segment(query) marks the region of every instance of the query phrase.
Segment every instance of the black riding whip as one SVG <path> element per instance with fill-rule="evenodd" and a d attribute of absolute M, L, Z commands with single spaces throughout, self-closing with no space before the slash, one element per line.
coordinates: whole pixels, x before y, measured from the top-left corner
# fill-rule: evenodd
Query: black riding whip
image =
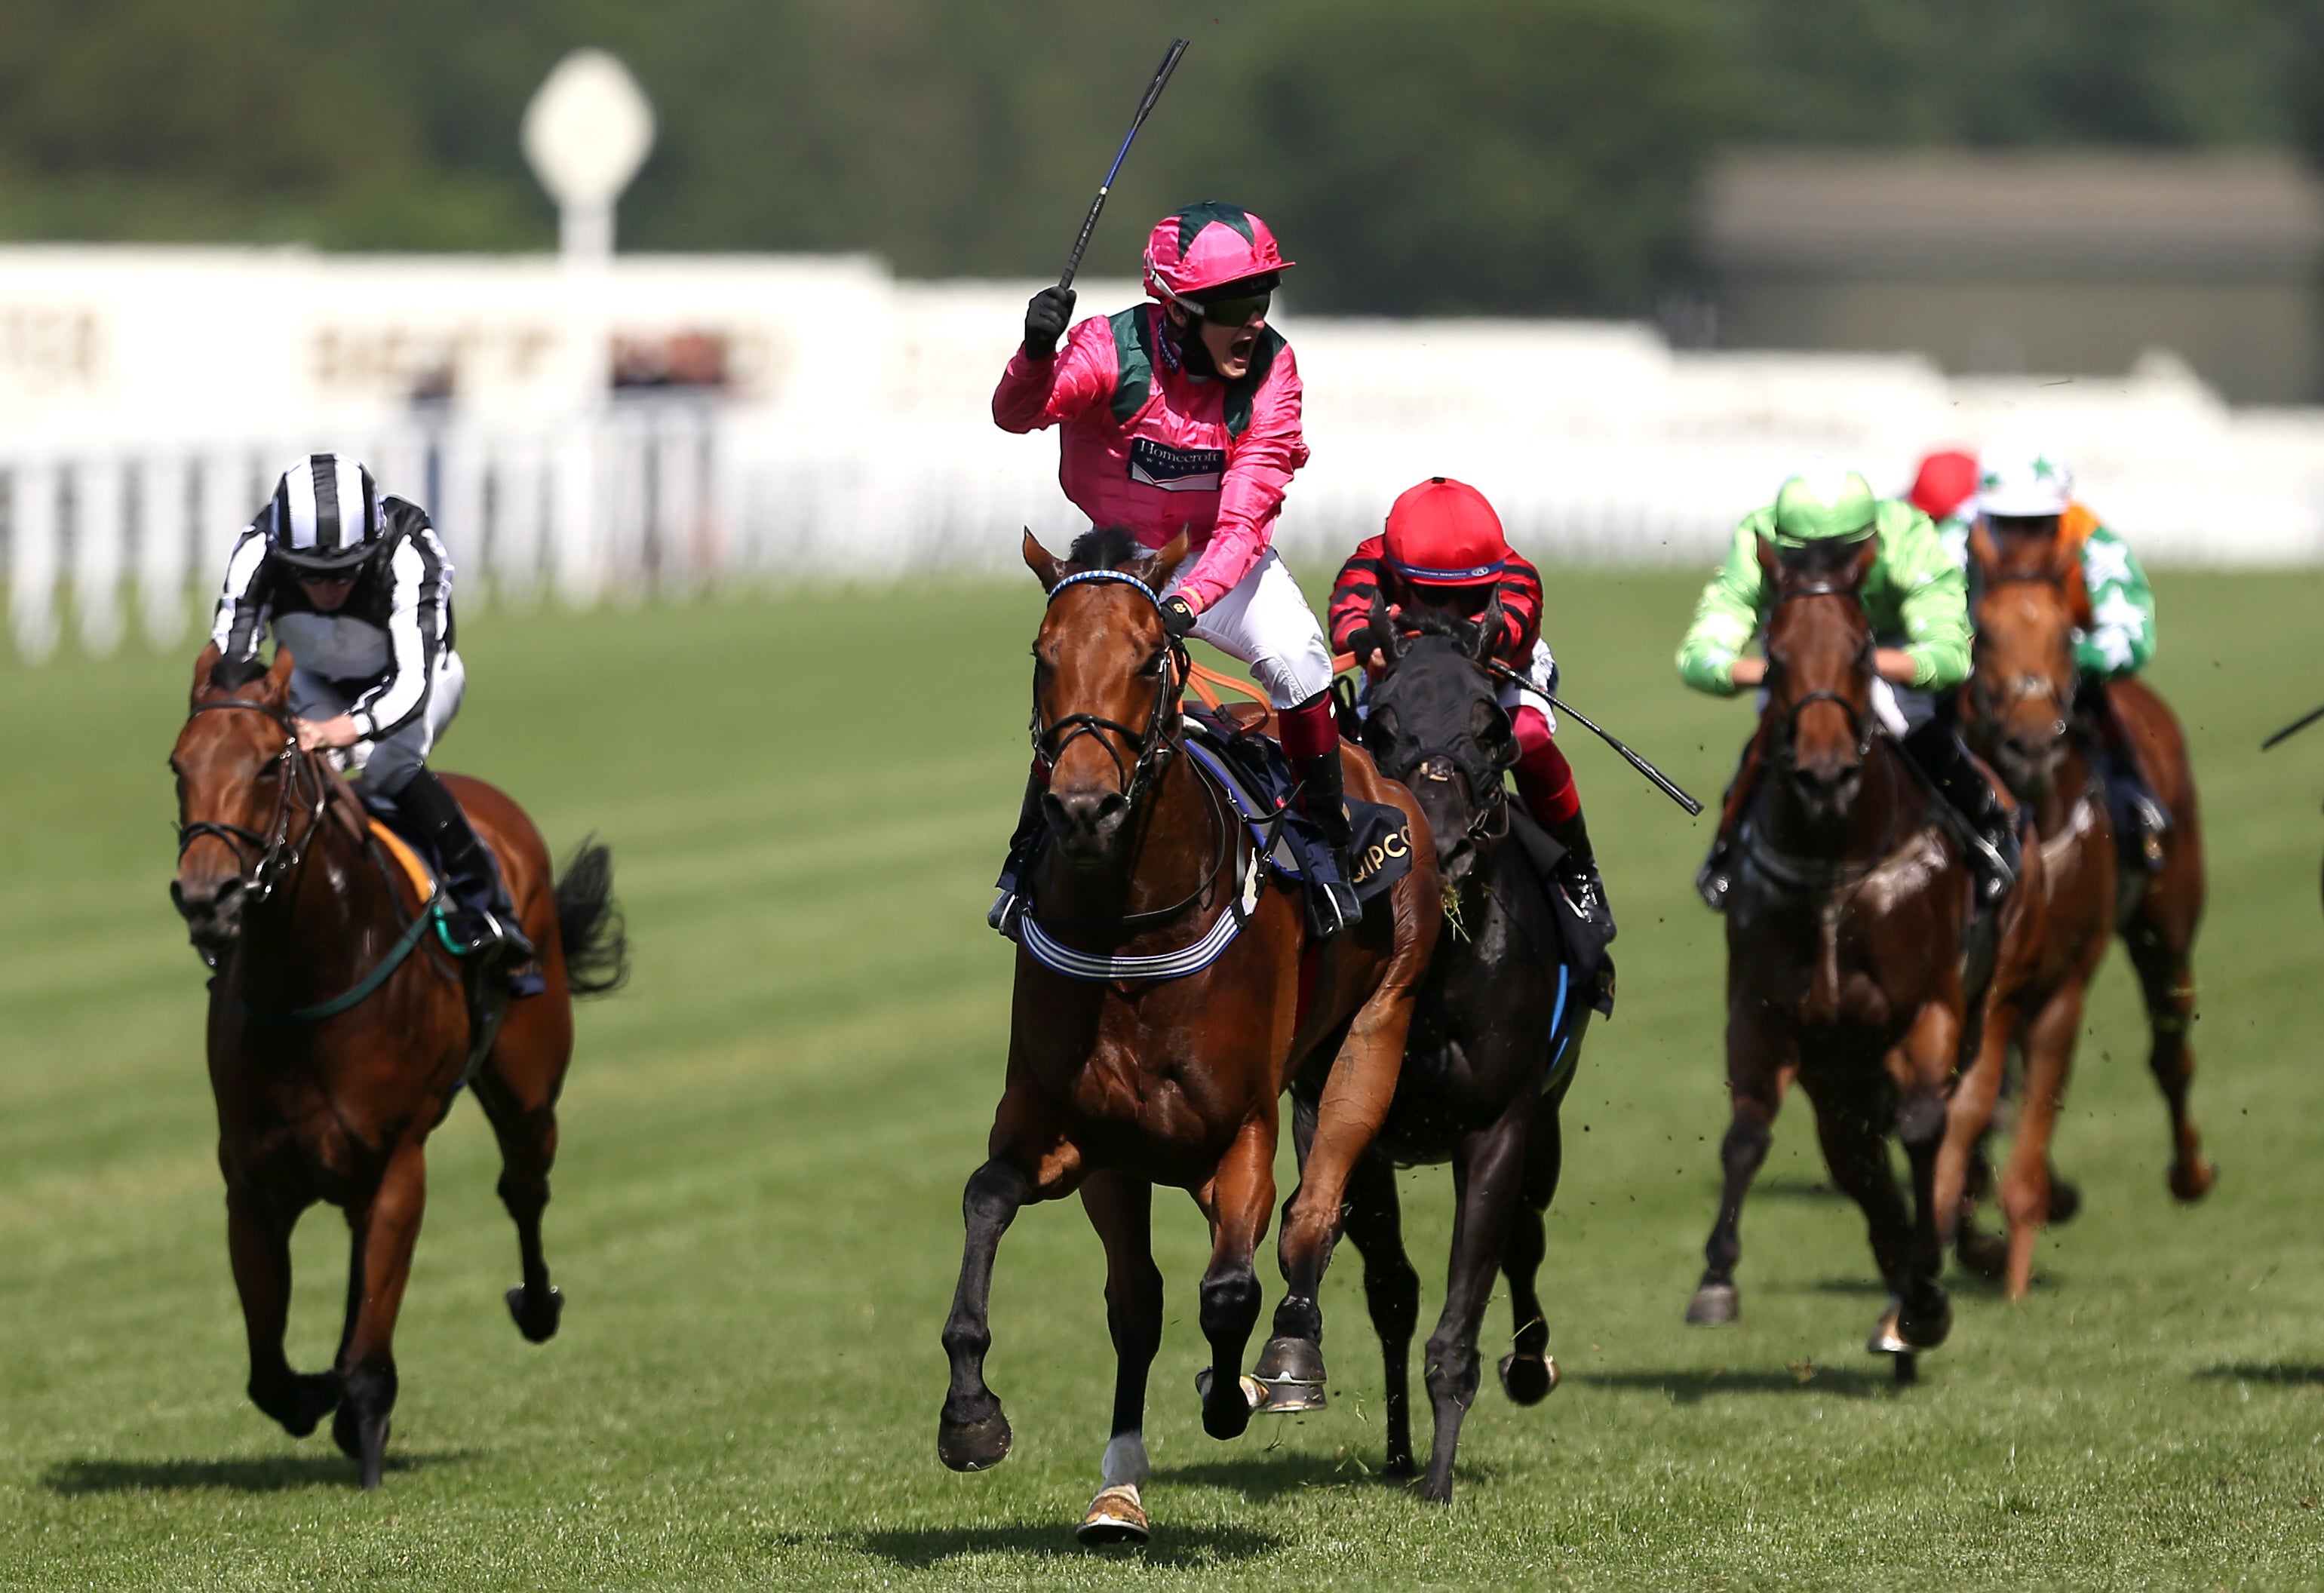
<path fill-rule="evenodd" d="M 2265 751 L 2320 719 L 2324 719 L 2324 706 L 2320 706 L 2272 734 L 2262 743 L 2261 750 Z"/>
<path fill-rule="evenodd" d="M 1057 284 L 1060 289 L 1070 288 L 1117 174 L 1140 127 L 1155 106 L 1190 41 L 1183 37 L 1174 40 L 1147 90 L 1105 179 L 1095 196 Z"/>
<path fill-rule="evenodd" d="M 1630 765 L 1693 817 L 1702 814 L 1703 806 L 1628 745 L 1550 692 L 1499 660 L 1487 660 L 1489 670 L 1510 683 L 1545 698 L 1556 711 L 1568 715 L 1600 738 Z"/>

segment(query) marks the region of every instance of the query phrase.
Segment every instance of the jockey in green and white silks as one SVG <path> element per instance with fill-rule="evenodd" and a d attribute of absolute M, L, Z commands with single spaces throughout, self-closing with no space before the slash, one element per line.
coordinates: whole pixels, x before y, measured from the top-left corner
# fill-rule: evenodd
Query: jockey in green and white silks
<path fill-rule="evenodd" d="M 2116 711 L 2107 686 L 2142 671 L 2154 656 L 2158 639 L 2154 597 L 2146 576 L 2126 541 L 2073 496 L 2073 474 L 2065 457 L 2034 437 L 2006 434 L 1988 441 L 1977 462 L 1976 492 L 1940 527 L 1946 547 L 1965 571 L 1969 566 L 1968 540 L 1975 520 L 1982 520 L 1997 547 L 2031 540 L 2051 545 L 2061 539 L 2075 552 L 2090 603 L 2092 624 L 2074 638 L 2080 684 L 2074 708 L 2091 733 L 2118 833 L 2127 837 L 2125 851 L 2153 870 L 2163 862 L 2162 836 L 2170 829 L 2170 815 L 2140 772 L 2129 734 Z"/>
<path fill-rule="evenodd" d="M 1754 511 L 1739 523 L 1724 562 L 1705 588 L 1676 658 L 1682 680 L 1697 690 L 1726 697 L 1764 683 L 1766 662 L 1746 655 L 1760 634 L 1775 597 L 1757 553 L 1763 539 L 1780 555 L 1821 542 L 1877 540 L 1878 552 L 1859 593 L 1878 647 L 1872 695 L 1875 715 L 1968 822 L 1981 897 L 1989 902 L 2006 891 L 2015 878 L 2019 854 L 2014 818 L 1937 708 L 1937 696 L 1961 684 L 1970 671 L 1970 633 L 1963 573 L 1941 546 L 1931 520 L 1907 502 L 1877 499 L 1860 472 L 1818 465 L 1786 479 L 1772 505 Z M 1731 855 L 1737 822 L 1748 806 L 1759 765 L 1760 734 L 1756 732 L 1724 807 L 1718 834 L 1697 886 L 1713 910 L 1722 910 L 1732 882 Z"/>

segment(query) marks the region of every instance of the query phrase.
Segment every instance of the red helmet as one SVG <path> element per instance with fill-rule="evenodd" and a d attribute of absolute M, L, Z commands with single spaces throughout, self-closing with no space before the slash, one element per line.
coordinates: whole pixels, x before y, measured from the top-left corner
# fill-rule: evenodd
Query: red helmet
<path fill-rule="evenodd" d="M 1385 521 L 1384 552 L 1388 564 L 1407 581 L 1425 585 L 1462 586 L 1498 581 L 1510 556 L 1501 522 L 1489 502 L 1473 486 L 1437 475 L 1404 492 L 1396 501 Z"/>
<path fill-rule="evenodd" d="M 1922 462 L 1909 494 L 1911 502 L 1933 520 L 1941 520 L 1953 515 L 1977 493 L 1978 487 L 1978 466 L 1973 456 L 1960 450 L 1946 450 L 1931 453 Z"/>
<path fill-rule="evenodd" d="M 1243 279 L 1280 272 L 1296 263 L 1283 258 L 1274 236 L 1263 220 L 1234 205 L 1207 200 L 1162 218 L 1153 229 L 1144 255 L 1147 290 L 1157 299 L 1194 295 Z"/>

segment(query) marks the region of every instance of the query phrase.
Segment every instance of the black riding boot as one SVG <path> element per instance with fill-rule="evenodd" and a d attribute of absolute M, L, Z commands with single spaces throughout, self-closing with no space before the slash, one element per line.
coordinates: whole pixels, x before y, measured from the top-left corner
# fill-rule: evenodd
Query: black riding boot
<path fill-rule="evenodd" d="M 1300 814 L 1327 842 L 1332 856 L 1306 859 L 1316 877 L 1308 881 L 1315 899 L 1316 928 L 1326 935 L 1360 925 L 1364 913 L 1348 880 L 1349 852 L 1353 842 L 1352 828 L 1344 796 L 1342 762 L 1337 742 L 1322 753 L 1292 760 L 1293 771 L 1299 783 Z M 1333 865 L 1336 877 L 1323 878 L 1325 863 Z"/>
<path fill-rule="evenodd" d="M 449 904 L 441 914 L 445 935 L 461 956 L 479 956 L 508 964 L 530 961 L 537 952 L 520 926 L 495 865 L 453 796 L 430 771 L 422 767 L 394 796 L 399 806 L 420 823 L 433 839 L 445 875 L 443 889 Z"/>
<path fill-rule="evenodd" d="M 1932 720 L 1904 738 L 1903 747 L 1970 827 L 1972 863 L 1980 907 L 1998 900 L 2016 882 L 2022 860 L 2014 811 L 2004 804 L 1950 724 L 1940 718 Z"/>
<path fill-rule="evenodd" d="M 1600 938 L 1609 944 L 1616 936 L 1616 925 L 1582 813 L 1578 807 L 1572 817 L 1561 824 L 1543 825 L 1547 833 L 1565 850 L 1550 872 L 1548 882 L 1559 889 L 1584 918 L 1600 931 Z"/>
<path fill-rule="evenodd" d="M 999 893 L 988 915 L 988 925 L 1011 940 L 1017 939 L 1017 925 L 1025 907 L 1024 889 L 1047 823 L 1040 802 L 1047 787 L 1038 770 L 1028 775 L 1017 826 L 1011 835 L 1002 870 L 996 884 Z"/>
<path fill-rule="evenodd" d="M 2172 825 L 2169 811 L 2147 783 L 2125 726 L 2116 713 L 2104 679 L 2086 674 L 2078 681 L 2077 704 L 2089 716 L 2095 731 L 2100 780 L 2107 796 L 2110 815 L 2124 841 L 2121 851 L 2136 860 L 2147 873 L 2160 872 L 2164 861 L 2163 838 Z"/>

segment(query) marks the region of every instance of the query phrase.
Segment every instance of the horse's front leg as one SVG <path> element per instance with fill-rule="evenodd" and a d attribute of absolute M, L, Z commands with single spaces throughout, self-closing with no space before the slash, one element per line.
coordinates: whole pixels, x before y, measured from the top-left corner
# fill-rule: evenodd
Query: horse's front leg
<path fill-rule="evenodd" d="M 1259 1316 L 1262 1299 L 1252 1260 L 1270 1217 L 1275 1191 L 1272 1169 L 1277 1140 L 1275 1101 L 1269 1099 L 1242 1128 L 1196 1199 L 1211 1226 L 1213 1249 L 1200 1291 L 1200 1324 L 1212 1350 L 1212 1364 L 1203 1393 L 1204 1429 L 1215 1439 L 1232 1439 L 1247 1429 L 1252 1407 L 1240 1374 L 1241 1357 Z"/>
<path fill-rule="evenodd" d="M 1947 1128 L 1944 1095 L 1954 1069 L 1962 1035 L 1962 1017 L 1955 1008 L 1935 1000 L 1925 1005 L 1890 1061 L 1897 1081 L 1896 1130 L 1910 1165 L 1914 1198 L 1914 1220 L 1901 1294 L 1897 1333 L 1914 1349 L 1933 1349 L 1943 1342 L 1952 1324 L 1949 1298 L 1939 1282 L 1943 1257 L 1937 1190 L 1937 1162 Z"/>
<path fill-rule="evenodd" d="M 1117 1356 L 1117 1379 L 1111 1436 L 1102 1461 L 1102 1487 L 1090 1505 L 1077 1534 L 1084 1543 L 1143 1542 L 1149 1533 L 1141 1492 L 1150 1471 L 1141 1432 L 1149 1367 L 1161 1344 L 1165 1284 L 1151 1255 L 1151 1183 L 1110 1169 L 1093 1173 L 1080 1189 L 1085 1210 L 1106 1250 L 1108 1269 L 1105 1293 L 1110 1335 Z"/>
<path fill-rule="evenodd" d="M 1479 1330 L 1507 1248 L 1512 1213 L 1522 1202 L 1529 1123 L 1536 1100 L 1521 1095 L 1492 1127 L 1462 1138 L 1454 1155 L 1455 1218 L 1445 1307 L 1425 1349 L 1425 1377 L 1434 1408 L 1433 1450 L 1422 1496 L 1432 1502 L 1449 1503 L 1459 1434 L 1480 1383 Z"/>
<path fill-rule="evenodd" d="M 227 1192 L 228 1234 L 231 1266 L 245 1322 L 250 1367 L 247 1392 L 255 1404 L 297 1439 L 306 1437 L 339 1402 L 340 1389 L 337 1374 L 295 1374 L 285 1357 L 284 1338 L 291 1283 L 290 1233 L 305 1201 L 261 1191 L 236 1181 L 229 1169 Z"/>
<path fill-rule="evenodd" d="M 423 1143 L 413 1137 L 392 1149 L 381 1179 L 370 1200 L 348 1211 L 352 1239 L 347 1319 L 337 1365 L 343 1396 L 334 1422 L 333 1437 L 344 1452 L 359 1462 L 362 1487 L 374 1490 L 381 1484 L 391 1415 L 399 1388 L 392 1340 L 425 1206 L 426 1168 Z"/>
<path fill-rule="evenodd" d="M 986 1162 L 970 1178 L 964 1192 L 964 1248 L 954 1299 L 941 1337 L 951 1368 L 950 1386 L 941 1412 L 937 1450 L 944 1465 L 959 1471 L 977 1471 L 997 1465 L 1009 1453 L 1012 1434 L 1000 1401 L 985 1384 L 982 1363 L 991 1343 L 988 1317 L 991 1280 L 998 1244 L 1019 1209 L 1033 1197 L 1033 1181 L 1012 1162 L 996 1157 Z"/>
<path fill-rule="evenodd" d="M 1789 1029 L 1775 1022 L 1761 999 L 1745 990 L 1731 994 L 1726 1039 L 1731 1118 L 1720 1147 L 1723 1179 L 1721 1202 L 1705 1247 L 1706 1268 L 1684 1315 L 1687 1323 L 1715 1326 L 1733 1321 L 1739 1312 L 1739 1294 L 1733 1279 L 1740 1257 L 1739 1218 L 1744 1199 L 1772 1145 L 1772 1124 L 1781 1105 L 1783 1080 L 1797 1063 L 1796 1041 Z"/>
<path fill-rule="evenodd" d="M 1322 1280 L 1342 1228 L 1350 1179 L 1385 1121 L 1396 1091 L 1412 1016 L 1415 993 L 1406 986 L 1383 984 L 1356 1015 L 1329 1071 L 1318 1102 L 1314 1134 L 1302 1164 L 1299 1185 L 1286 1208 L 1277 1257 L 1286 1288 L 1254 1375 L 1269 1387 L 1268 1409 L 1287 1412 L 1320 1407 L 1325 1403 L 1326 1373 L 1320 1343 L 1323 1329 L 1319 1301 Z"/>

